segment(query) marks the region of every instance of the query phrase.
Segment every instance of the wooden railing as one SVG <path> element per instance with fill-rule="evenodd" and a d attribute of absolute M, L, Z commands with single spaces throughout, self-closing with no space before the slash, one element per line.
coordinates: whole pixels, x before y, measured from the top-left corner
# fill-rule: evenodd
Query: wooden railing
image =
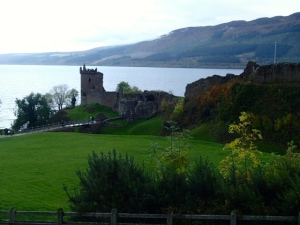
<path fill-rule="evenodd" d="M 74 212 L 65 212 L 61 209 L 52 212 L 32 211 L 18 211 L 13 207 L 9 210 L 0 210 L 0 224 L 5 224 L 16 225 L 20 224 L 29 225 L 53 225 L 55 224 L 60 225 L 64 224 L 69 225 L 92 225 L 96 224 L 111 225 L 148 224 L 154 225 L 163 224 L 169 225 L 180 224 L 181 220 L 184 224 L 188 224 L 195 220 L 200 221 L 215 221 L 218 225 L 222 220 L 224 224 L 237 225 L 242 223 L 244 221 L 251 221 L 257 224 L 262 221 L 279 222 L 285 222 L 284 224 L 300 225 L 300 211 L 298 216 L 259 216 L 249 215 L 237 216 L 236 212 L 232 211 L 230 215 L 203 215 L 181 214 L 173 214 L 173 212 L 166 214 L 143 214 L 121 213 L 117 213 L 117 209 L 113 209 L 110 213 L 86 213 L 82 214 Z"/>

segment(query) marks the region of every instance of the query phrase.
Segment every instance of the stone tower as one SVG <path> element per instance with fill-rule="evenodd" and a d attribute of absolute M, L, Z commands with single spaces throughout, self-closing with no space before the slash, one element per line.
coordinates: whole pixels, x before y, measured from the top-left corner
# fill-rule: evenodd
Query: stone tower
<path fill-rule="evenodd" d="M 97 71 L 97 67 L 96 69 L 86 69 L 86 67 L 84 63 L 83 67 L 84 68 L 80 67 L 81 81 L 81 104 L 84 105 L 94 103 L 98 103 L 105 106 L 109 107 L 116 111 L 118 111 L 119 101 L 119 93 L 117 92 L 108 92 L 104 89 L 103 82 L 103 73 Z"/>
<path fill-rule="evenodd" d="M 83 67 L 84 68 L 80 67 L 81 81 L 81 103 L 82 105 L 87 104 L 98 102 L 100 102 L 101 95 L 105 94 L 105 90 L 103 86 L 103 73 L 97 71 L 97 67 L 96 69 L 86 69 L 85 65 L 84 63 Z"/>

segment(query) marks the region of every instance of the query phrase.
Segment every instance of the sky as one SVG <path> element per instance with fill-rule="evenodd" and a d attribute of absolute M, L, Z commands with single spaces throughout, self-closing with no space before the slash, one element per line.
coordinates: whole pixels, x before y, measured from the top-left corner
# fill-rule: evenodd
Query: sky
<path fill-rule="evenodd" d="M 249 21 L 263 17 L 286 16 L 300 11 L 300 0 L 289 0 L 285 1 L 279 0 L 104 0 L 6 0 L 2 0 L 1 4 L 0 23 L 1 32 L 0 39 L 0 54 L 13 53 L 69 52 L 86 50 L 98 47 L 130 44 L 157 38 L 174 30 L 186 27 L 205 26 L 210 26 L 237 20 Z"/>

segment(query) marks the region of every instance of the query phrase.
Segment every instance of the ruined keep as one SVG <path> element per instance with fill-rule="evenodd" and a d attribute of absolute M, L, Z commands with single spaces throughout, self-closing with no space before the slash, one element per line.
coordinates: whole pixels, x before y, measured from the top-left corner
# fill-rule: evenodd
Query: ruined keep
<path fill-rule="evenodd" d="M 109 107 L 115 111 L 119 112 L 120 115 L 128 117 L 133 120 L 136 119 L 145 119 L 149 118 L 157 113 L 160 108 L 162 100 L 173 101 L 173 95 L 160 91 L 149 91 L 139 92 L 134 94 L 129 97 L 124 96 L 122 91 L 116 92 L 108 92 L 104 89 L 103 82 L 103 74 L 95 69 L 87 69 L 84 63 L 83 67 L 84 68 L 80 67 L 81 80 L 81 105 L 96 103 Z"/>
<path fill-rule="evenodd" d="M 97 67 L 96 69 L 86 69 L 85 65 L 84 63 L 83 67 L 84 68 L 80 67 L 81 81 L 81 103 L 82 105 L 94 103 L 98 103 L 109 107 L 116 111 L 118 111 L 118 105 L 119 99 L 120 97 L 118 92 L 106 92 L 103 86 L 103 73 L 97 71 Z"/>

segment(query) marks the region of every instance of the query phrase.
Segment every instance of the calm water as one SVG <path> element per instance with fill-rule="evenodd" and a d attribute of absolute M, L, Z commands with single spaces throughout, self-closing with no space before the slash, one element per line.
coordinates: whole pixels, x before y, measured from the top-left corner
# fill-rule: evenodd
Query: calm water
<path fill-rule="evenodd" d="M 10 127 L 15 118 L 14 114 L 15 102 L 16 98 L 21 99 L 30 94 L 31 92 L 44 94 L 50 91 L 55 85 L 67 84 L 70 89 L 74 88 L 80 91 L 80 75 L 79 70 L 80 66 L 50 66 L 20 65 L 0 65 L 0 99 L 2 103 L 0 107 L 0 128 Z M 218 75 L 224 76 L 228 73 L 238 74 L 242 73 L 242 70 L 234 69 L 202 69 L 168 68 L 129 67 L 97 67 L 104 75 L 103 82 L 106 91 L 115 91 L 117 84 L 122 81 L 126 81 L 132 86 L 136 86 L 142 90 L 162 90 L 167 92 L 171 92 L 175 95 L 180 96 L 184 96 L 186 85 L 205 77 L 217 74 Z M 87 67 L 94 70 L 96 67 Z M 77 102 L 79 104 L 80 98 Z"/>

